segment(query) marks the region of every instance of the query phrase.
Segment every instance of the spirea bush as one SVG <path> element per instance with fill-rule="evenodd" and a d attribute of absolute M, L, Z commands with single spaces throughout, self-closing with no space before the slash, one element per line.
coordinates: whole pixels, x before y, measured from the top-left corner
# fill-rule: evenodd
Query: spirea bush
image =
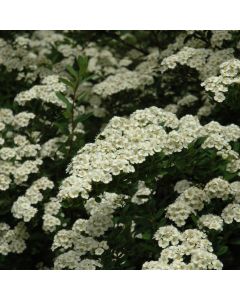
<path fill-rule="evenodd" d="M 240 31 L 67 31 L 0 31 L 0 269 L 108 269 L 162 269 L 196 269 L 205 270 L 240 269 L 240 47 Z"/>

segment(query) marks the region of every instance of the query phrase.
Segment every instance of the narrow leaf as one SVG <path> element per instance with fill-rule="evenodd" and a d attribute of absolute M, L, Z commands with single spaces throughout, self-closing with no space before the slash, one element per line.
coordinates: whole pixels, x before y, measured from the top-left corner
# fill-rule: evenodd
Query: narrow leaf
<path fill-rule="evenodd" d="M 70 81 L 64 78 L 62 78 L 58 79 L 66 85 L 70 87 L 71 88 L 75 87 L 74 86 L 74 84 Z"/>
<path fill-rule="evenodd" d="M 69 64 L 67 67 L 66 65 L 66 69 L 70 76 L 75 79 L 78 79 L 78 75 L 77 71 L 74 70 L 73 67 L 72 68 Z"/>
<path fill-rule="evenodd" d="M 72 105 L 66 97 L 60 92 L 56 92 L 56 96 L 63 102 L 67 105 L 66 106 L 67 110 L 68 110 L 70 111 L 72 107 Z"/>

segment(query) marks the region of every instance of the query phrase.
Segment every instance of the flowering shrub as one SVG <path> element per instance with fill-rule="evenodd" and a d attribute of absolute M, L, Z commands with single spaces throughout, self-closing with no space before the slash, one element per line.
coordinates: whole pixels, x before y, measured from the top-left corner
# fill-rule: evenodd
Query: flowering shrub
<path fill-rule="evenodd" d="M 240 269 L 240 122 L 238 117 L 240 112 L 239 96 L 240 70 L 240 31 L 234 31 L 62 31 L 20 31 L 16 32 L 2 32 L 0 42 L 0 263 L 0 269 L 223 269 Z"/>

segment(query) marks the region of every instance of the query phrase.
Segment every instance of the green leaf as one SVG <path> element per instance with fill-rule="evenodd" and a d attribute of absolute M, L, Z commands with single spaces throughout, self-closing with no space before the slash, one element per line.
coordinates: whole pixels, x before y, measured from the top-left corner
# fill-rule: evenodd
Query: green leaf
<path fill-rule="evenodd" d="M 79 68 L 79 72 L 80 76 L 84 78 L 87 73 L 88 63 L 88 58 L 85 56 L 79 56 L 77 60 L 77 61 Z"/>
<path fill-rule="evenodd" d="M 88 114 L 79 115 L 75 120 L 76 123 L 82 122 L 86 120 L 91 116 L 92 116 L 92 113 L 86 113 Z"/>
<path fill-rule="evenodd" d="M 66 124 L 62 122 L 56 122 L 54 123 L 57 128 L 58 128 L 60 132 L 64 134 L 68 133 L 68 129 L 67 124 Z"/>
<path fill-rule="evenodd" d="M 222 246 L 222 248 L 221 246 L 217 252 L 217 256 L 221 256 L 227 252 L 228 251 L 228 247 L 226 246 Z"/>
<path fill-rule="evenodd" d="M 198 222 L 198 221 L 197 217 L 193 214 L 191 214 L 191 218 L 194 224 L 196 225 Z"/>
<path fill-rule="evenodd" d="M 60 92 L 56 92 L 56 96 L 64 103 L 66 104 L 66 107 L 69 112 L 72 108 L 72 105 L 66 97 Z"/>
<path fill-rule="evenodd" d="M 71 116 L 71 112 L 67 109 L 63 112 L 63 117 L 64 115 L 65 119 L 69 119 Z"/>
<path fill-rule="evenodd" d="M 78 79 L 78 72 L 74 70 L 74 68 L 72 66 L 68 65 L 67 64 L 66 69 L 67 71 L 70 76 L 74 79 Z"/>
<path fill-rule="evenodd" d="M 152 238 L 151 234 L 148 232 L 146 232 L 142 234 L 142 239 L 147 240 L 151 240 Z"/>
<path fill-rule="evenodd" d="M 156 213 L 156 217 L 159 218 L 164 214 L 165 210 L 163 209 L 158 209 L 160 210 Z"/>
<path fill-rule="evenodd" d="M 70 87 L 70 88 L 74 88 L 74 83 L 73 83 L 70 81 L 64 78 L 62 78 L 58 79 L 66 85 Z"/>
<path fill-rule="evenodd" d="M 84 99 L 88 94 L 88 92 L 84 91 L 86 92 L 82 92 L 82 93 L 78 95 L 77 100 L 77 101 L 81 102 L 83 98 Z"/>
<path fill-rule="evenodd" d="M 158 224 L 159 227 L 167 225 L 166 224 L 166 219 L 164 218 L 162 218 Z"/>

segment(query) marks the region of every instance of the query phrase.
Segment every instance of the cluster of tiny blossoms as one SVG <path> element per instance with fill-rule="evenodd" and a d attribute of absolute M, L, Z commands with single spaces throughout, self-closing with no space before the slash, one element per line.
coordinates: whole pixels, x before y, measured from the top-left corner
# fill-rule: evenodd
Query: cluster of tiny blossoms
<path fill-rule="evenodd" d="M 223 201 L 233 198 L 233 203 L 228 204 L 222 211 L 220 216 L 211 214 L 202 215 L 198 221 L 198 225 L 200 229 L 211 229 L 219 231 L 223 230 L 224 223 L 230 224 L 235 220 L 236 222 L 240 222 L 240 207 L 239 203 L 240 183 L 237 181 L 231 183 L 221 178 L 214 178 L 206 184 L 203 189 L 195 187 L 190 187 L 184 190 L 180 195 L 175 201 L 175 202 L 169 205 L 166 210 L 166 217 L 175 223 L 179 227 L 185 225 L 187 220 L 191 214 L 197 215 L 205 206 L 216 199 L 220 199 Z"/>
<path fill-rule="evenodd" d="M 212 47 L 222 47 L 222 46 L 225 40 L 226 41 L 231 40 L 232 36 L 231 31 L 223 30 L 213 30 L 212 33 L 211 39 L 211 43 Z"/>
<path fill-rule="evenodd" d="M 115 117 L 110 121 L 101 134 L 97 138 L 95 143 L 85 145 L 73 159 L 70 168 L 71 176 L 64 180 L 60 188 L 59 196 L 62 198 L 77 198 L 80 193 L 83 198 L 88 198 L 88 192 L 91 190 L 93 182 L 99 182 L 108 183 L 112 180 L 112 176 L 120 174 L 121 172 L 130 173 L 135 171 L 133 164 L 142 163 L 148 155 L 152 155 L 156 152 L 160 152 L 166 143 L 167 134 L 160 124 L 165 124 L 166 127 L 177 127 L 179 122 L 175 115 L 154 107 L 141 111 L 137 111 L 128 118 Z M 175 148 L 173 144 L 171 148 Z M 173 138 L 171 143 L 174 143 Z"/>
<path fill-rule="evenodd" d="M 16 37 L 12 43 L 0 38 L 0 65 L 4 65 L 9 73 L 13 70 L 18 70 L 17 80 L 23 80 L 30 83 L 34 82 L 38 77 L 43 78 L 49 75 L 58 74 L 64 74 L 64 70 L 67 65 L 72 65 L 76 56 L 84 54 L 90 57 L 90 70 L 98 74 L 108 74 L 115 70 L 120 62 L 123 66 L 129 64 L 129 60 L 126 58 L 122 62 L 116 59 L 110 51 L 106 49 L 99 49 L 95 43 L 89 43 L 84 49 L 73 40 L 60 32 L 48 31 L 36 31 L 30 36 L 24 34 Z M 52 62 L 50 58 L 53 48 L 53 44 L 56 51 L 61 55 L 61 59 L 57 62 Z"/>
<path fill-rule="evenodd" d="M 151 193 L 151 189 L 149 189 L 146 185 L 144 181 L 139 181 L 138 184 L 138 188 L 136 192 L 131 199 L 131 202 L 136 204 L 139 205 L 143 204 L 149 200 L 149 196 Z"/>
<path fill-rule="evenodd" d="M 13 41 L 5 41 L 4 39 L 0 39 L 0 65 L 6 66 L 5 67 L 9 73 L 13 70 L 18 70 L 17 80 L 24 80 L 28 82 L 34 82 L 38 76 L 43 77 L 52 73 L 50 66 L 52 65 L 51 61 L 48 57 L 52 50 L 52 45 L 56 43 L 57 44 L 62 42 L 67 39 L 63 34 L 52 31 L 35 31 L 31 37 L 26 34 L 20 35 L 16 37 Z"/>
<path fill-rule="evenodd" d="M 149 54 L 143 62 L 138 65 L 134 71 L 129 70 L 124 67 L 120 68 L 115 74 L 108 77 L 103 81 L 95 85 L 93 89 L 93 92 L 101 96 L 102 98 L 106 98 L 122 91 L 133 90 L 144 90 L 145 86 L 148 86 L 152 84 L 154 80 L 153 78 L 155 71 L 160 67 L 158 62 L 159 56 L 158 52 L 154 51 L 153 53 Z"/>
<path fill-rule="evenodd" d="M 94 86 L 93 91 L 95 93 L 102 96 L 104 98 L 106 98 L 122 91 L 135 89 L 144 88 L 144 85 L 149 85 L 153 82 L 152 77 L 148 76 L 143 76 L 141 73 L 140 76 L 137 72 L 128 70 L 127 69 L 123 69 L 122 71 L 114 75 L 109 76 L 106 80 Z"/>
<path fill-rule="evenodd" d="M 61 222 L 58 216 L 61 210 L 61 201 L 59 201 L 59 199 L 55 197 L 51 197 L 49 201 L 44 205 L 44 213 L 42 218 L 43 220 L 43 230 L 46 232 L 51 232 L 55 231 L 58 226 L 61 225 Z"/>
<path fill-rule="evenodd" d="M 56 92 L 65 92 L 66 90 L 66 85 L 61 82 L 59 82 L 59 76 L 57 75 L 51 75 L 44 78 L 41 85 L 36 85 L 27 91 L 22 92 L 17 95 L 15 99 L 15 100 L 18 104 L 22 106 L 26 105 L 26 103 L 34 99 L 39 99 L 44 103 L 51 103 L 58 106 L 65 108 L 66 106 L 65 102 L 60 101 L 56 95 Z"/>
<path fill-rule="evenodd" d="M 165 106 L 164 110 L 174 113 L 176 113 L 181 109 L 184 107 L 190 107 L 194 105 L 198 100 L 199 99 L 195 96 L 191 94 L 187 94 L 187 95 L 179 99 L 176 99 L 174 102 L 174 104 L 169 104 L 166 106 Z"/>
<path fill-rule="evenodd" d="M 163 59 L 161 63 L 162 73 L 169 69 L 174 69 L 178 65 L 185 65 L 198 71 L 200 79 L 204 80 L 209 77 L 216 75 L 219 69 L 219 65 L 224 62 L 230 59 L 233 59 L 233 54 L 234 50 L 231 48 L 220 50 L 213 51 L 212 49 L 200 48 L 183 47 L 181 50 L 174 54 Z"/>
<path fill-rule="evenodd" d="M 219 216 L 211 214 L 206 214 L 201 216 L 198 221 L 200 230 L 201 229 L 203 228 L 207 228 L 211 230 L 222 231 L 223 229 L 223 219 Z"/>
<path fill-rule="evenodd" d="M 65 230 L 65 229 L 58 231 L 54 238 L 52 250 L 60 249 L 62 253 L 56 258 L 54 265 L 54 269 L 83 269 L 88 268 L 82 266 L 85 254 L 91 255 L 94 259 L 90 261 L 96 263 L 95 267 L 101 268 L 101 265 L 98 260 L 98 256 L 102 255 L 103 252 L 109 248 L 106 241 L 98 239 L 110 228 L 114 226 L 112 215 L 117 208 L 122 206 L 126 196 L 120 195 L 113 193 L 104 192 L 99 198 L 100 202 L 95 200 L 94 198 L 90 198 L 85 205 L 86 210 L 90 216 L 89 219 L 77 219 L 73 225 L 71 230 Z"/>
<path fill-rule="evenodd" d="M 24 220 L 24 222 L 28 222 L 34 217 L 37 212 L 37 209 L 31 205 L 36 205 L 37 203 L 42 201 L 44 197 L 41 191 L 45 191 L 47 189 L 52 189 L 54 186 L 53 182 L 48 179 L 49 178 L 43 177 L 33 182 L 33 184 L 27 190 L 24 196 L 20 196 L 14 203 L 12 207 L 12 213 L 15 218 Z"/>
<path fill-rule="evenodd" d="M 8 255 L 10 253 L 21 253 L 26 249 L 26 245 L 25 240 L 29 238 L 29 234 L 27 232 L 25 224 L 23 222 L 19 222 L 12 230 L 8 224 L 2 222 L 1 224 L 0 222 L 0 254 L 4 255 Z"/>
<path fill-rule="evenodd" d="M 28 126 L 35 121 L 35 114 L 24 111 L 14 115 L 13 111 L 5 108 L 0 108 L 0 138 L 1 142 L 0 149 L 0 191 L 6 192 L 0 196 L 8 199 L 8 194 L 14 191 L 15 199 L 11 199 L 12 204 L 10 207 L 14 219 L 21 219 L 27 224 L 35 217 L 38 211 L 42 211 L 41 207 L 46 203 L 43 217 L 43 230 L 47 232 L 55 230 L 61 223 L 58 218 L 54 217 L 55 213 L 54 210 L 60 209 L 60 201 L 48 200 L 50 191 L 54 186 L 53 182 L 44 176 L 41 177 L 42 172 L 41 168 L 43 164 L 43 159 L 50 156 L 52 159 L 56 156 L 62 158 L 61 153 L 58 151 L 59 143 L 67 140 L 64 136 L 47 141 L 41 145 L 41 132 L 28 130 Z M 4 235 L 13 247 L 7 252 L 7 240 L 1 239 L 0 245 L 7 253 L 13 252 L 17 253 L 21 253 L 26 247 L 24 240 L 15 235 L 14 230 L 8 230 L 7 235 Z M 16 193 L 17 185 L 27 190 L 23 196 Z M 36 174 L 40 174 L 40 178 L 36 180 Z M 16 240 L 16 243 L 11 242 L 11 238 Z M 31 176 L 34 176 L 34 181 L 32 182 Z M 17 248 L 22 250 L 10 250 Z M 22 221 L 18 224 L 24 224 Z"/>
<path fill-rule="evenodd" d="M 151 261 L 143 263 L 143 269 L 160 269 L 164 270 L 175 269 L 184 269 L 191 270 L 198 269 L 202 270 L 211 269 L 222 269 L 223 265 L 218 259 L 216 255 L 212 253 L 213 251 L 212 244 L 208 239 L 206 234 L 201 231 L 197 229 L 188 229 L 181 233 L 176 227 L 170 225 L 162 227 L 155 233 L 154 237 L 158 242 L 159 246 L 164 249 L 162 250 L 158 261 Z"/>
<path fill-rule="evenodd" d="M 117 58 L 114 54 L 113 49 L 111 49 L 107 47 L 101 48 L 96 45 L 96 43 L 91 42 L 83 49 L 83 53 L 88 57 L 89 57 L 89 63 L 88 68 L 90 72 L 94 72 L 94 74 L 101 78 L 106 76 L 115 74 L 119 69 L 119 67 L 122 68 L 129 66 L 132 62 L 132 61 L 129 57 Z"/>
<path fill-rule="evenodd" d="M 40 151 L 41 147 L 38 143 L 30 142 L 29 138 L 27 134 L 27 129 L 24 133 L 24 129 L 28 126 L 30 122 L 35 116 L 34 114 L 26 112 L 22 112 L 18 114 L 14 115 L 10 109 L 0 109 L 0 122 L 2 129 L 0 132 L 0 161 L 1 165 L 0 176 L 0 190 L 6 190 L 9 188 L 11 181 L 18 185 L 28 180 L 30 174 L 39 172 L 39 167 L 42 163 L 40 156 Z"/>
<path fill-rule="evenodd" d="M 236 59 L 232 59 L 222 63 L 220 66 L 220 75 L 218 76 L 212 76 L 208 78 L 201 84 L 205 89 L 207 91 L 209 91 L 213 93 L 214 97 L 213 97 L 216 102 L 223 102 L 226 98 L 225 94 L 228 92 L 228 87 L 233 84 L 239 84 L 240 82 L 240 61 Z"/>
<path fill-rule="evenodd" d="M 206 184 L 204 188 L 200 189 L 195 187 L 191 187 L 185 188 L 190 184 L 185 180 L 179 181 L 176 186 L 183 186 L 183 190 L 181 194 L 174 203 L 168 206 L 167 211 L 167 217 L 176 223 L 178 227 L 182 226 L 191 213 L 196 214 L 197 211 L 201 211 L 206 203 L 209 203 L 215 199 L 220 199 L 224 201 L 232 199 L 232 203 L 228 204 L 219 215 L 209 214 L 202 215 L 198 220 L 197 224 L 200 229 L 188 229 L 181 233 L 179 229 L 171 225 L 160 227 L 154 235 L 154 239 L 157 240 L 159 247 L 163 248 L 159 260 L 147 262 L 143 263 L 143 269 L 205 269 L 222 269 L 223 266 L 214 253 L 211 242 L 207 238 L 207 234 L 203 231 L 208 230 L 222 231 L 225 223 L 230 224 L 234 222 L 240 222 L 240 206 L 239 202 L 240 186 L 240 182 L 236 181 L 231 183 L 220 178 L 214 178 Z"/>
<path fill-rule="evenodd" d="M 0 185 L 1 201 L 6 196 L 6 203 L 10 203 L 11 226 L 4 222 L 0 223 L 0 254 L 21 253 L 26 249 L 26 241 L 29 237 L 27 226 L 31 227 L 38 217 L 42 223 L 43 233 L 54 237 L 51 249 L 55 254 L 54 269 L 98 269 L 103 268 L 102 254 L 108 254 L 109 246 L 107 242 L 109 230 L 125 225 L 117 221 L 113 214 L 120 211 L 126 205 L 148 205 L 147 201 L 155 197 L 154 191 L 142 180 L 136 180 L 136 192 L 132 195 L 125 195 L 104 191 L 104 185 L 100 185 L 101 192 L 94 193 L 95 183 L 109 184 L 119 174 L 134 173 L 136 166 L 143 163 L 150 156 L 161 153 L 166 159 L 175 154 L 188 149 L 189 145 L 201 139 L 200 151 L 214 150 L 216 154 L 226 161 L 226 171 L 240 176 L 240 159 L 236 148 L 232 149 L 233 142 L 238 142 L 240 137 L 240 128 L 236 125 L 223 126 L 214 121 L 202 126 L 199 121 L 201 117 L 207 117 L 218 104 L 212 104 L 209 91 L 213 93 L 215 102 L 224 102 L 230 85 L 239 83 L 240 61 L 234 58 L 234 48 L 227 48 L 232 37 L 232 31 L 211 31 L 206 32 L 188 31 L 178 34 L 174 42 L 167 45 L 165 49 L 157 48 L 146 48 L 147 55 L 143 58 L 141 51 L 131 50 L 123 57 L 108 45 L 103 47 L 91 42 L 80 45 L 64 33 L 48 31 L 37 31 L 32 33 L 27 33 L 7 41 L 0 39 L 0 65 L 6 73 L 16 71 L 19 84 L 41 82 L 16 95 L 14 104 L 20 112 L 15 115 L 11 109 L 0 108 Z M 213 246 L 206 236 L 213 230 L 221 233 L 230 224 L 240 221 L 240 181 L 235 181 L 231 183 L 221 177 L 210 180 L 207 184 L 196 183 L 183 179 L 175 183 L 174 190 L 178 195 L 176 200 L 165 208 L 165 217 L 168 225 L 158 228 L 153 237 L 161 249 L 159 261 L 144 262 L 143 269 L 222 269 L 223 265 L 213 252 Z M 57 197 L 54 189 L 58 189 L 58 178 L 55 183 L 48 179 L 54 177 L 44 170 L 46 162 L 57 163 L 65 158 L 60 146 L 66 144 L 68 138 L 67 134 L 58 133 L 54 136 L 43 137 L 42 131 L 34 131 L 35 126 L 34 122 L 51 126 L 51 120 L 47 118 L 52 108 L 64 110 L 67 105 L 56 96 L 56 92 L 63 92 L 71 103 L 68 89 L 59 78 L 65 74 L 65 67 L 72 64 L 81 53 L 89 57 L 88 70 L 94 74 L 93 79 L 81 86 L 84 92 L 91 95 L 90 99 L 76 107 L 75 117 L 91 112 L 96 117 L 104 117 L 107 111 L 103 100 L 128 91 L 137 91 L 141 96 L 150 95 L 156 97 L 155 84 L 159 84 L 162 94 L 173 99 L 164 109 L 152 107 L 136 111 L 128 117 L 113 117 L 99 134 L 94 142 L 81 148 L 73 159 L 67 170 L 70 174 L 61 184 Z M 198 71 L 200 80 L 205 89 L 199 94 L 188 85 L 184 91 L 175 92 L 166 87 L 165 82 L 175 77 L 167 69 L 175 69 L 178 65 L 190 67 Z M 86 211 L 83 217 L 79 215 L 73 220 L 66 217 L 64 201 L 76 199 L 81 200 Z M 23 110 L 23 106 L 31 108 L 35 100 L 40 101 L 39 106 L 47 113 L 41 115 Z M 179 119 L 176 114 L 187 109 L 191 110 L 198 109 L 196 116 L 187 115 Z M 216 203 L 220 203 L 221 211 L 212 213 L 205 212 Z M 83 125 L 79 122 L 74 129 L 75 133 L 85 133 Z M 182 227 L 193 222 L 197 228 L 184 230 Z M 131 37 L 131 33 L 120 33 L 121 40 Z M 56 52 L 57 62 L 51 61 L 52 51 Z M 132 220 L 132 234 L 138 225 Z M 72 124 L 67 125 L 69 132 L 73 131 Z M 203 107 L 198 107 L 199 101 L 204 101 Z M 131 237 L 143 238 L 141 233 Z M 79 137 L 74 133 L 73 142 Z M 114 251 L 112 260 L 117 260 Z M 164 106 L 159 99 L 159 106 Z"/>
<path fill-rule="evenodd" d="M 240 136 L 240 129 L 236 125 L 222 126 L 216 122 L 212 122 L 202 127 L 197 118 L 188 115 L 178 120 L 175 115 L 155 107 L 152 107 L 141 111 L 137 111 L 128 118 L 114 117 L 97 138 L 95 144 L 88 144 L 82 148 L 72 162 L 69 168 L 71 175 L 63 181 L 58 197 L 61 199 L 81 197 L 87 199 L 85 206 L 87 210 L 96 201 L 87 194 L 92 190 L 93 182 L 109 183 L 113 177 L 121 173 L 135 172 L 134 165 L 142 163 L 148 156 L 162 151 L 165 155 L 170 155 L 176 152 L 180 152 L 199 137 L 205 137 L 205 141 L 202 145 L 202 149 L 214 148 L 219 155 L 228 160 L 231 155 L 225 154 L 232 151 L 229 142 L 238 140 Z M 180 195 L 176 201 L 167 207 L 166 217 L 173 221 L 180 227 L 184 225 L 191 214 L 195 214 L 200 211 L 214 198 L 224 198 L 228 191 L 228 182 L 216 177 L 203 189 L 193 186 L 191 182 L 184 180 L 177 183 L 175 189 Z M 182 268 L 220 268 L 216 256 L 205 249 L 193 248 L 191 253 L 192 257 L 191 264 Z M 208 216 L 202 218 L 199 222 L 199 228 L 205 228 L 221 230 L 223 223 L 222 218 L 210 222 Z M 170 226 L 165 238 L 158 241 L 162 245 L 173 243 L 177 244 L 178 232 Z M 140 191 L 145 203 L 151 191 L 140 181 L 139 191 L 133 196 L 131 201 L 135 203 Z M 96 232 L 100 231 L 99 235 L 103 235 L 101 223 L 102 218 L 95 222 L 95 232 L 84 230 L 92 238 L 96 237 Z M 68 268 L 66 261 L 66 252 L 56 259 L 56 268 Z M 86 226 L 92 217 L 88 220 L 81 220 L 81 226 Z M 69 253 L 72 262 L 72 256 L 77 254 L 71 249 Z M 77 259 L 75 268 L 79 268 L 81 260 Z M 183 246 L 179 245 L 184 257 Z M 216 135 L 221 139 L 217 144 Z M 238 156 L 233 155 L 233 159 L 238 160 Z M 109 216 L 110 225 L 112 216 Z M 156 235 L 162 234 L 160 230 Z M 171 268 L 179 267 L 171 265 Z"/>
<path fill-rule="evenodd" d="M 52 109 L 51 105 L 54 105 L 62 109 L 66 108 L 66 103 L 62 101 L 57 97 L 56 92 L 61 92 L 68 96 L 68 90 L 65 84 L 60 80 L 60 76 L 53 74 L 45 77 L 41 80 L 41 84 L 35 85 L 28 90 L 20 92 L 15 98 L 14 100 L 18 105 L 22 106 L 26 106 L 34 100 L 41 101 L 42 107 L 46 110 Z M 87 113 L 91 113 L 98 117 L 103 117 L 105 114 L 105 109 L 101 105 L 101 99 L 96 95 L 92 95 L 90 100 L 84 105 L 78 104 L 75 103 L 75 118 L 81 114 Z M 83 84 L 82 88 L 83 92 L 90 93 L 92 87 L 87 84 Z M 84 132 L 82 124 L 79 122 L 76 127 L 74 131 Z M 43 115 L 43 120 L 46 124 L 49 123 L 49 120 L 45 120 Z M 72 98 L 67 96 L 69 102 L 72 103 Z"/>
<path fill-rule="evenodd" d="M 209 201 L 208 197 L 204 191 L 198 188 L 193 186 L 194 187 L 190 187 L 183 192 L 175 201 L 175 202 L 171 204 L 167 207 L 167 211 L 166 216 L 167 218 L 173 221 L 180 227 L 186 224 L 186 221 L 192 213 L 197 213 L 195 212 L 200 211 L 204 208 L 204 204 Z"/>
<path fill-rule="evenodd" d="M 197 118 L 187 115 L 178 120 L 174 114 L 155 107 L 151 107 L 144 110 L 139 110 L 135 112 L 128 118 L 114 117 L 108 124 L 103 131 L 98 137 L 94 143 L 85 145 L 73 159 L 69 169 L 71 175 L 64 180 L 60 188 L 59 197 L 63 199 L 66 198 L 76 198 L 80 195 L 86 200 L 94 182 L 102 182 L 106 184 L 112 181 L 113 176 L 119 175 L 121 173 L 130 173 L 135 171 L 134 165 L 144 162 L 147 157 L 162 152 L 166 155 L 170 155 L 174 153 L 179 152 L 188 147 L 189 144 L 201 137 L 206 137 L 206 140 L 202 146 L 204 149 L 209 148 L 220 150 L 230 151 L 231 147 L 228 142 L 238 140 L 240 136 L 240 129 L 237 125 L 222 126 L 216 122 L 201 126 Z M 165 128 L 170 128 L 170 133 L 165 132 Z M 219 155 L 225 156 L 221 152 Z"/>
<path fill-rule="evenodd" d="M 183 180 L 181 180 L 177 182 L 176 183 L 174 187 L 174 191 L 175 191 L 180 194 L 182 193 L 192 185 L 193 184 L 189 181 L 185 179 Z"/>

